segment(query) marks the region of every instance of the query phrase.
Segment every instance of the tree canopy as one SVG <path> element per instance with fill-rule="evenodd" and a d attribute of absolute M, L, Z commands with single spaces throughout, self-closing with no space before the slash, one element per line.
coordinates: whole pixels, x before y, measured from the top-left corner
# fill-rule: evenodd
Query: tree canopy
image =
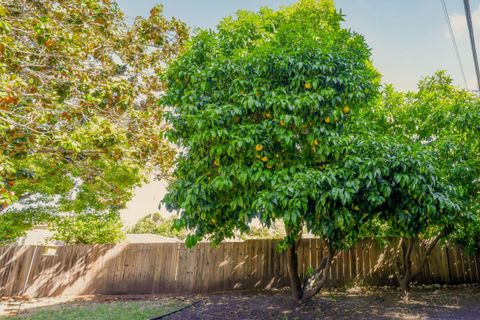
<path fill-rule="evenodd" d="M 187 51 L 173 64 L 168 73 L 168 90 L 163 102 L 174 107 L 168 118 L 172 128 L 168 136 L 185 150 L 178 157 L 174 181 L 165 200 L 169 209 L 181 209 L 182 217 L 180 222 L 190 228 L 195 228 L 198 239 L 208 234 L 216 242 L 233 235 L 234 229 L 247 230 L 249 221 L 260 214 L 261 221 L 268 225 L 272 219 L 282 219 L 287 227 L 297 231 L 309 206 L 310 180 L 322 175 L 341 156 L 342 132 L 350 115 L 372 100 L 378 89 L 378 74 L 369 62 L 369 50 L 360 35 L 340 27 L 342 16 L 336 12 L 331 1 L 301 1 L 297 4 L 277 11 L 264 8 L 258 14 L 241 11 L 236 18 L 227 18 L 220 23 L 216 32 L 201 31 L 192 41 Z M 276 192 L 278 188 L 297 196 L 292 201 Z M 348 190 L 334 193 L 334 198 L 346 200 L 349 196 Z M 297 184 L 294 189 L 284 188 L 288 180 Z M 271 194 L 279 195 L 278 199 L 264 199 Z M 294 174 L 305 181 L 292 178 Z M 197 239 L 192 235 L 190 244 Z"/>
<path fill-rule="evenodd" d="M 153 173 L 161 175 L 170 168 L 175 150 L 161 137 L 166 125 L 162 120 L 163 109 L 156 103 L 163 86 L 160 77 L 169 61 L 179 53 L 188 36 L 188 27 L 175 19 L 168 20 L 163 15 L 162 6 L 152 8 L 149 18 L 137 18 L 130 26 L 125 23 L 125 17 L 115 2 L 107 0 L 39 1 L 5 0 L 0 6 L 0 211 L 19 201 L 35 196 L 42 196 L 44 203 L 54 202 L 55 210 L 62 212 L 115 211 L 123 207 L 132 194 L 133 188 Z"/>
<path fill-rule="evenodd" d="M 442 70 L 433 75 L 423 78 L 418 84 L 417 90 L 405 93 L 398 92 L 389 84 L 383 91 L 382 103 L 378 104 L 370 115 L 374 117 L 377 133 L 392 135 L 399 139 L 407 139 L 411 141 L 421 143 L 428 149 L 433 152 L 444 176 L 448 177 L 449 181 L 460 185 L 467 209 L 478 211 L 480 207 L 479 197 L 480 187 L 480 140 L 477 135 L 480 130 L 480 100 L 472 93 L 454 86 L 451 78 Z"/>
<path fill-rule="evenodd" d="M 375 106 L 374 110 L 364 117 L 372 117 L 372 123 L 376 124 L 375 131 L 381 134 L 388 134 L 398 139 L 416 142 L 420 143 L 434 155 L 436 164 L 448 181 L 459 188 L 459 195 L 462 201 L 462 209 L 474 219 L 480 214 L 480 178 L 480 141 L 477 136 L 480 131 L 480 100 L 470 92 L 453 86 L 451 77 L 441 70 L 431 76 L 425 77 L 419 83 L 416 91 L 404 93 L 398 92 L 390 85 L 384 86 L 382 103 Z M 462 229 L 462 225 L 458 225 L 456 230 Z M 469 226 L 475 226 L 480 223 L 474 223 Z"/>
<path fill-rule="evenodd" d="M 461 243 L 469 250 L 476 250 L 480 245 L 480 179 L 480 141 L 477 136 L 480 131 L 480 100 L 471 93 L 453 86 L 451 77 L 442 70 L 424 78 L 419 82 L 417 90 L 405 93 L 397 92 L 390 84 L 384 87 L 382 101 L 362 117 L 369 118 L 376 132 L 387 135 L 404 142 L 420 144 L 435 157 L 435 165 L 442 177 L 457 189 L 456 196 L 462 214 L 450 216 L 446 212 L 436 213 L 427 219 L 413 216 L 414 225 L 401 221 L 391 221 L 384 233 L 389 236 L 401 236 L 414 242 L 420 238 L 426 239 L 433 237 L 431 242 L 426 245 L 427 252 L 442 238 L 447 237 Z"/>

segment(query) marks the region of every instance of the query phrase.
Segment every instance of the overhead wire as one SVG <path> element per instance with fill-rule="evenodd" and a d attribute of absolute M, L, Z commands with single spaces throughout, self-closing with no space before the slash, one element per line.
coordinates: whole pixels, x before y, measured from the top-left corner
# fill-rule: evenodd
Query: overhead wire
<path fill-rule="evenodd" d="M 468 85 L 460 55 L 455 37 L 451 23 L 450 17 L 448 13 L 448 10 L 446 5 L 445 0 L 441 0 L 443 8 L 443 9 L 447 23 L 449 29 L 450 37 L 452 41 L 461 73 L 462 76 L 465 84 L 466 89 L 469 90 Z"/>

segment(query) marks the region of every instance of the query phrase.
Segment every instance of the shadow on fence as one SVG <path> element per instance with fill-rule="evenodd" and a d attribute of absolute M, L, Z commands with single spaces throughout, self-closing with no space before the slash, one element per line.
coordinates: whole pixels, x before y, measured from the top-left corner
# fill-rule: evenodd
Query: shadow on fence
<path fill-rule="evenodd" d="M 43 246 L 10 246 L 0 247 L 0 297 L 26 295 L 31 297 L 64 296 L 95 294 L 132 294 L 187 293 L 224 291 L 240 289 L 266 289 L 281 288 L 288 285 L 285 253 L 277 251 L 278 240 L 250 240 L 243 242 L 230 242 L 214 247 L 207 243 L 201 243 L 189 250 L 182 243 L 100 245 L 59 246 L 56 256 L 43 255 Z M 356 246 L 337 255 L 332 265 L 328 286 L 336 287 L 358 285 L 395 285 L 394 272 L 390 262 L 394 252 L 391 246 L 383 247 L 373 241 L 363 241 Z M 420 283 L 457 284 L 479 282 L 480 261 L 477 256 L 466 256 L 459 247 L 438 247 L 432 253 L 428 263 L 416 280 Z M 322 242 L 317 239 L 304 239 L 299 249 L 299 269 L 304 274 L 319 265 L 326 252 Z M 418 263 L 420 250 L 417 246 L 412 263 Z"/>

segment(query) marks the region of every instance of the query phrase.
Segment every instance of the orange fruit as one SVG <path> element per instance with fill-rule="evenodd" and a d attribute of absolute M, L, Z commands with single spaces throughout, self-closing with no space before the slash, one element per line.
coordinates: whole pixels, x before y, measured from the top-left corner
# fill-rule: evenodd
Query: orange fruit
<path fill-rule="evenodd" d="M 350 110 L 349 106 L 345 106 L 343 109 L 343 111 L 346 115 L 347 114 L 351 111 Z"/>
<path fill-rule="evenodd" d="M 304 86 L 304 88 L 308 90 L 312 88 L 312 84 L 310 82 L 306 82 Z"/>
<path fill-rule="evenodd" d="M 257 149 L 255 150 L 259 152 L 263 150 L 263 146 L 259 144 L 257 145 L 256 145 L 255 149 Z"/>
<path fill-rule="evenodd" d="M 2 102 L 3 102 L 7 104 L 13 103 L 15 99 L 13 96 L 8 96 L 4 98 L 3 97 Z"/>
<path fill-rule="evenodd" d="M 319 146 L 317 145 L 319 144 L 317 139 L 315 139 L 313 143 L 315 146 Z"/>
<path fill-rule="evenodd" d="M 264 162 L 268 162 L 269 158 L 265 156 L 260 159 Z"/>
<path fill-rule="evenodd" d="M 327 123 L 327 124 L 331 123 L 331 121 L 330 117 L 326 117 L 325 119 L 325 123 Z"/>
<path fill-rule="evenodd" d="M 54 43 L 54 40 L 50 39 L 49 39 L 43 44 L 47 47 L 51 47 Z"/>

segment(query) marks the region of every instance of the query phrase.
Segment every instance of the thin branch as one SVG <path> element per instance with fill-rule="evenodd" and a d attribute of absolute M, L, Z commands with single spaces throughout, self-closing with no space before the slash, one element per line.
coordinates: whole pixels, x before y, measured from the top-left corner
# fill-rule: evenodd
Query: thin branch
<path fill-rule="evenodd" d="M 421 271 L 429 259 L 431 253 L 436 246 L 439 241 L 444 237 L 448 235 L 449 232 L 447 227 L 446 227 L 432 239 L 426 243 L 425 254 L 422 258 L 420 263 L 416 271 L 412 276 L 412 278 L 416 277 Z"/>
<path fill-rule="evenodd" d="M 10 119 L 6 118 L 4 118 L 0 116 L 0 120 L 2 120 L 16 126 L 18 126 L 36 133 L 43 135 L 45 135 L 45 132 L 39 131 L 30 127 L 14 121 Z"/>

